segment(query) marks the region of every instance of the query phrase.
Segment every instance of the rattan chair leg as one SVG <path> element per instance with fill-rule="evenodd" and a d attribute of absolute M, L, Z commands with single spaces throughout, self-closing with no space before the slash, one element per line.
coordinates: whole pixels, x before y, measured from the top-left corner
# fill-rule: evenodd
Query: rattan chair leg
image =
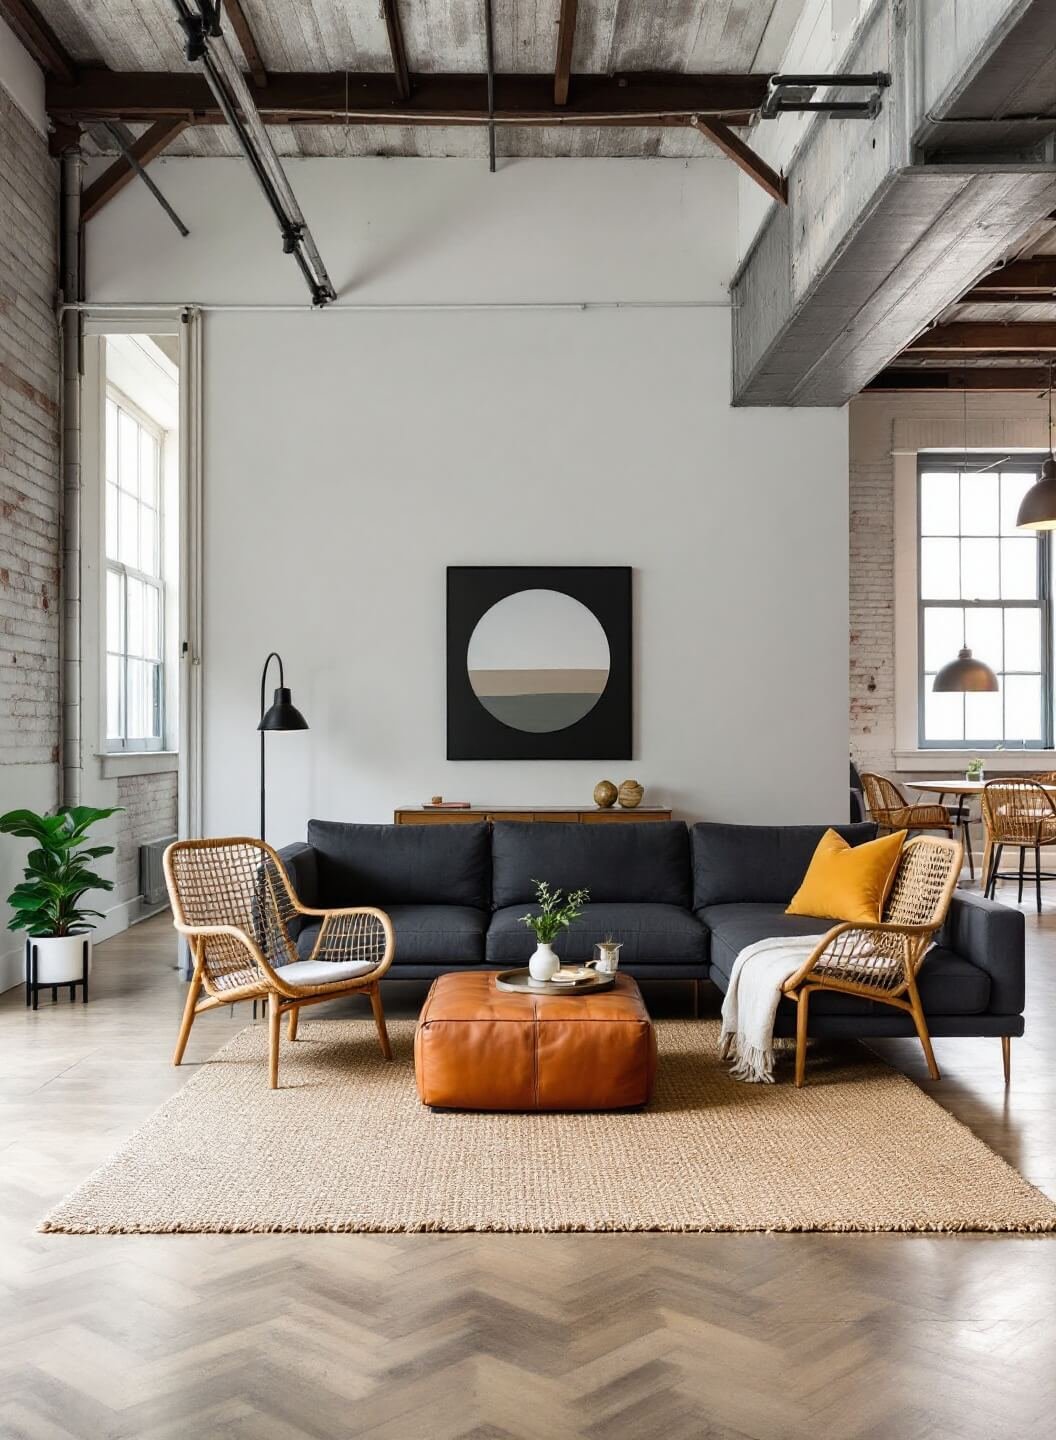
<path fill-rule="evenodd" d="M 1023 895 L 1024 874 L 1025 864 L 1025 846 L 1019 846 L 1019 866 L 1018 885 L 1017 904 L 1022 903 Z"/>
<path fill-rule="evenodd" d="M 1004 1080 L 1006 1086 L 1010 1085 L 1011 1043 L 1011 1036 L 1005 1035 L 1001 1037 Z"/>
<path fill-rule="evenodd" d="M 281 1010 L 276 997 L 268 1008 L 269 1042 L 269 1084 L 271 1089 L 278 1089 L 278 1084 L 280 1032 Z"/>
<path fill-rule="evenodd" d="M 381 1050 L 384 1058 L 389 1062 L 393 1058 L 390 1042 L 388 1037 L 379 985 L 375 984 L 370 987 L 370 998 Z"/>
<path fill-rule="evenodd" d="M 934 1054 L 930 1037 L 915 980 L 911 978 L 906 989 L 915 1026 L 923 1049 L 930 1076 L 934 1081 L 941 1078 Z"/>
<path fill-rule="evenodd" d="M 196 1006 L 202 990 L 202 977 L 200 967 L 196 965 L 194 974 L 189 984 L 184 1011 L 172 1062 L 177 1067 L 181 1064 L 196 1012 Z"/>
<path fill-rule="evenodd" d="M 960 827 L 961 831 L 961 837 L 968 863 L 971 881 L 975 881 L 975 872 L 974 861 L 969 823 L 966 815 L 961 821 Z"/>
<path fill-rule="evenodd" d="M 808 1010 L 810 993 L 809 989 L 802 989 L 797 997 L 797 1022 L 795 1068 L 795 1086 L 802 1089 L 805 1079 L 806 1058 L 808 1034 Z"/>
<path fill-rule="evenodd" d="M 985 893 L 991 899 L 995 898 L 996 884 L 1004 845 L 999 843 L 992 848 L 990 871 L 988 883 Z"/>
<path fill-rule="evenodd" d="M 287 1031 L 287 1037 L 290 1042 L 295 1041 L 297 1037 L 299 1014 L 299 1007 L 294 1007 L 289 1011 Z"/>

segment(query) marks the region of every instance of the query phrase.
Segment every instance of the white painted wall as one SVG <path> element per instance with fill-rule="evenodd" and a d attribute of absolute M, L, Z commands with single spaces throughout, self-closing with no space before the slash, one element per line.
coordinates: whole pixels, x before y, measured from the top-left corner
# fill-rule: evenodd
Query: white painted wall
<path fill-rule="evenodd" d="M 37 130 L 46 135 L 48 130 L 48 122 L 45 107 L 45 90 L 43 73 L 8 25 L 0 17 L 0 83 Z"/>
<path fill-rule="evenodd" d="M 730 314 L 696 304 L 723 295 L 736 252 L 735 173 L 721 161 L 549 161 L 508 165 L 494 178 L 473 161 L 296 162 L 290 175 L 340 290 L 362 302 L 445 304 L 634 300 L 642 308 L 208 313 L 204 321 L 205 819 L 211 833 L 255 828 L 259 666 L 276 647 L 310 732 L 270 737 L 269 834 L 279 842 L 299 836 L 309 815 L 378 821 L 437 792 L 487 803 L 583 803 L 600 777 L 641 779 L 650 798 L 692 818 L 822 820 L 845 814 L 847 711 L 847 464 L 844 413 L 729 408 Z M 635 567 L 635 758 L 632 762 L 446 762 L 444 707 L 444 575 L 447 564 L 623 563 Z M 90 297 L 115 301 L 300 302 L 302 286 L 241 166 L 227 161 L 173 161 L 154 172 L 193 232 L 182 242 L 140 187 L 130 187 L 89 228 Z"/>

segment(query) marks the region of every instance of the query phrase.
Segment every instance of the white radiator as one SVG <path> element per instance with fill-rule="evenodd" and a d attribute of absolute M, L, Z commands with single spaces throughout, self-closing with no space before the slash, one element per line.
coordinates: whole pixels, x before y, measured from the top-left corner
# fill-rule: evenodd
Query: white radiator
<path fill-rule="evenodd" d="M 163 867 L 163 855 L 166 848 L 177 839 L 176 835 L 172 835 L 142 844 L 139 849 L 139 861 L 140 891 L 143 902 L 147 905 L 158 905 L 166 902 L 167 896 Z"/>

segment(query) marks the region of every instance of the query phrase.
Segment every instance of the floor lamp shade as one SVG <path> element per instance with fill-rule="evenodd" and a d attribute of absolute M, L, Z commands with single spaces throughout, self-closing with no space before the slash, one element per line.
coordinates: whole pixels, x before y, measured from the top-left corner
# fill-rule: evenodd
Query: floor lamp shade
<path fill-rule="evenodd" d="M 957 658 L 941 668 L 936 675 L 932 686 L 933 692 L 978 693 L 999 691 L 998 679 L 992 669 L 983 662 L 974 658 L 970 649 L 962 647 Z"/>
<path fill-rule="evenodd" d="M 260 695 L 260 720 L 257 728 L 260 733 L 260 839 L 265 840 L 266 798 L 266 761 L 265 738 L 267 732 L 285 732 L 309 729 L 308 724 L 301 712 L 293 705 L 291 690 L 285 686 L 282 657 L 272 651 L 266 658 L 261 676 Z M 267 673 L 273 659 L 279 665 L 279 686 L 275 689 L 271 706 L 265 709 Z"/>

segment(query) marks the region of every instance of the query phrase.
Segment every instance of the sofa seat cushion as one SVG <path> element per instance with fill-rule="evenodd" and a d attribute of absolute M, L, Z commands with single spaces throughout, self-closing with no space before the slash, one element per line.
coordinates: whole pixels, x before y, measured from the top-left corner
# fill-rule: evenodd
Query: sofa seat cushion
<path fill-rule="evenodd" d="M 703 927 L 689 911 L 675 905 L 642 903 L 590 904 L 584 905 L 581 919 L 559 937 L 554 948 L 565 963 L 582 963 L 592 958 L 594 945 L 611 934 L 624 945 L 620 953 L 621 964 L 705 964 L 707 957 L 707 938 Z M 520 904 L 495 911 L 487 935 L 486 954 L 488 962 L 504 966 L 526 966 L 535 946 L 534 934 L 519 919 L 526 913 L 537 913 L 537 907 Z"/>
<path fill-rule="evenodd" d="M 487 911 L 470 907 L 450 905 L 391 905 L 385 908 L 393 924 L 395 939 L 394 970 L 402 964 L 478 965 L 484 962 L 484 940 L 488 919 Z M 307 959 L 318 936 L 319 924 L 310 924 L 302 930 L 297 939 L 298 953 Z"/>
<path fill-rule="evenodd" d="M 768 937 L 825 934 L 833 925 L 826 919 L 787 915 L 779 904 L 743 904 L 712 905 L 696 912 L 711 933 L 711 957 L 712 977 L 724 992 L 738 953 L 747 946 Z M 986 1012 L 990 998 L 990 976 L 969 961 L 942 946 L 935 946 L 926 956 L 918 976 L 918 985 L 925 1012 L 944 1015 L 970 1015 Z M 864 1012 L 882 1013 L 891 1007 L 833 991 L 814 991 L 810 1002 L 811 1012 L 852 1015 Z"/>

